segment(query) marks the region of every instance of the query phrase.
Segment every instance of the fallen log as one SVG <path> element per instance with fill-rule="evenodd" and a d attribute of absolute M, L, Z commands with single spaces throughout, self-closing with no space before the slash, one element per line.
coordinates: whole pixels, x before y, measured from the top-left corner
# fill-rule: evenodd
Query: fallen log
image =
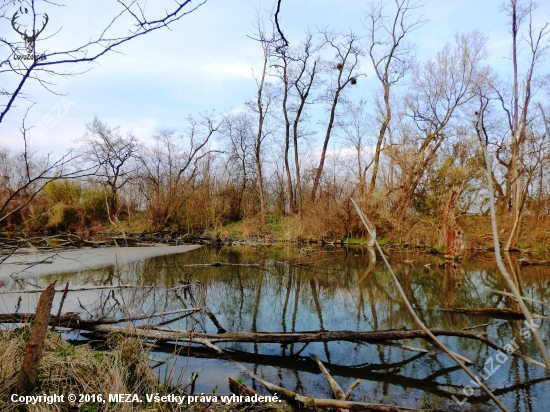
<path fill-rule="evenodd" d="M 231 392 L 237 395 L 241 396 L 245 396 L 252 397 L 256 395 L 261 395 L 252 388 L 242 383 L 238 382 L 229 377 L 229 388 Z M 272 412 L 281 412 L 285 409 L 279 407 L 272 403 L 266 403 L 261 405 L 261 411 Z"/>
<path fill-rule="evenodd" d="M 221 325 L 212 313 L 208 309 L 197 307 L 199 308 L 185 308 L 166 312 L 162 312 L 146 315 L 132 316 L 123 318 L 111 319 L 100 318 L 96 319 L 81 319 L 79 312 L 68 312 L 64 314 L 59 314 L 55 316 L 50 315 L 50 324 L 56 324 L 59 326 L 86 330 L 87 327 L 92 327 L 96 325 L 115 324 L 125 322 L 130 322 L 181 313 L 186 312 L 204 312 L 211 320 L 217 328 L 220 333 L 224 333 L 225 329 Z M 10 313 L 6 314 L 0 314 L 0 324 L 5 323 L 27 323 L 33 321 L 35 317 L 35 313 Z"/>
<path fill-rule="evenodd" d="M 183 331 L 164 331 L 144 330 L 108 325 L 96 324 L 83 324 L 82 326 L 91 326 L 93 331 L 104 333 L 125 333 L 134 334 L 141 337 L 155 339 L 163 341 L 170 340 L 186 340 L 208 339 L 212 342 L 284 343 L 297 343 L 341 341 L 365 341 L 372 342 L 421 338 L 430 340 L 430 336 L 421 330 L 393 330 L 358 332 L 352 331 L 315 331 L 293 332 L 234 332 L 219 334 L 213 334 Z M 457 330 L 431 329 L 432 333 L 437 336 L 451 336 L 462 337 L 479 340 L 479 334 L 472 332 Z"/>
<path fill-rule="evenodd" d="M 182 341 L 193 343 L 203 344 L 202 340 L 206 339 L 210 342 L 284 343 L 346 341 L 356 342 L 361 341 L 373 343 L 397 340 L 421 338 L 431 342 L 431 337 L 422 330 L 393 330 L 358 332 L 350 331 L 319 331 L 268 333 L 269 332 L 249 333 L 244 332 L 213 334 L 183 331 L 149 330 L 134 328 L 128 326 L 124 327 L 109 325 L 99 325 L 83 324 L 80 328 L 84 330 L 89 330 L 103 334 L 118 333 L 135 336 L 145 339 L 153 339 L 159 341 Z M 503 353 L 507 353 L 506 349 L 497 345 L 484 337 L 482 333 L 477 333 L 460 330 L 431 329 L 432 334 L 436 336 L 451 336 L 477 340 Z M 545 369 L 545 365 L 519 353 L 514 352 L 510 355 Z"/>
<path fill-rule="evenodd" d="M 501 318 L 519 320 L 525 319 L 525 318 L 522 312 L 510 309 L 494 308 L 453 308 L 451 309 L 430 309 L 436 311 L 447 312 L 462 313 L 472 315 L 481 315 L 496 318 Z M 546 316 L 538 315 L 531 315 L 535 318 L 547 318 Z"/>
<path fill-rule="evenodd" d="M 213 263 L 195 264 L 189 264 L 183 265 L 181 266 L 188 267 L 214 267 L 231 266 L 252 267 L 259 268 L 260 266 L 259 264 L 251 263 L 247 264 L 243 263 L 239 263 L 217 262 L 211 262 Z"/>
<path fill-rule="evenodd" d="M 224 333 L 217 323 L 219 334 L 212 334 L 175 330 L 162 330 L 149 325 L 138 327 L 130 325 L 122 326 L 116 326 L 112 324 L 161 316 L 180 312 L 195 311 L 202 311 L 202 308 L 189 308 L 175 311 L 122 319 L 80 319 L 78 313 L 66 313 L 60 316 L 58 321 L 57 326 L 89 331 L 101 334 L 119 333 L 139 337 L 145 339 L 153 339 L 160 342 L 175 341 L 203 344 L 202 339 L 207 339 L 211 342 L 285 343 L 300 343 L 342 341 L 376 343 L 400 340 L 420 338 L 431 342 L 430 336 L 422 330 L 389 330 L 360 332 L 350 331 L 315 331 L 293 332 L 264 332 L 252 333 L 242 332 Z M 484 336 L 485 332 L 477 333 L 461 330 L 430 329 L 435 336 L 451 336 L 477 340 L 498 351 L 508 353 L 506 349 L 494 343 Z M 0 314 L 0 323 L 26 323 L 34 319 L 34 313 L 12 313 L 10 314 Z M 545 364 L 513 351 L 512 356 L 545 369 Z M 55 316 L 51 316 L 50 325 L 55 321 Z"/>
<path fill-rule="evenodd" d="M 72 287 L 68 289 L 69 292 L 78 291 L 98 290 L 107 289 L 116 289 L 139 288 L 160 288 L 160 286 L 148 286 L 140 285 L 125 284 L 121 285 L 112 285 L 90 286 L 82 286 Z M 30 289 L 32 290 L 8 291 L 0 292 L 0 294 L 5 294 L 28 293 L 41 293 L 46 289 Z M 64 292 L 65 288 L 59 288 L 54 290 L 57 292 Z"/>

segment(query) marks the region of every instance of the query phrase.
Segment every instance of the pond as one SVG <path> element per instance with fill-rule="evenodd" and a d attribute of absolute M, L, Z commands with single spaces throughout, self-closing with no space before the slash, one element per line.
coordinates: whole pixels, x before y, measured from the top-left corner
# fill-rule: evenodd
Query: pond
<path fill-rule="evenodd" d="M 4 293 L 44 286 L 55 278 L 59 285 L 113 285 L 114 288 L 69 292 L 63 310 L 80 312 L 82 318 L 99 317 L 114 318 L 174 311 L 184 308 L 207 307 L 228 332 L 356 331 L 418 329 L 400 297 L 388 271 L 379 258 L 374 262 L 372 249 L 360 247 L 292 247 L 283 245 L 270 247 L 245 247 L 202 248 L 186 253 L 161 256 L 113 267 L 15 280 L 10 278 L 1 284 L 0 307 L 2 312 L 32 312 L 39 294 Z M 358 378 L 360 383 L 351 396 L 353 400 L 410 407 L 492 411 L 498 408 L 449 357 L 421 339 L 398 342 L 409 347 L 427 349 L 429 354 L 399 347 L 361 342 L 297 343 L 293 344 L 226 343 L 219 345 L 235 359 L 270 382 L 305 395 L 332 398 L 330 389 L 310 355 L 316 353 L 345 391 Z M 533 338 L 524 333 L 525 326 L 521 321 L 445 311 L 458 308 L 515 308 L 511 300 L 492 291 L 508 291 L 505 281 L 497 273 L 492 254 L 472 255 L 460 265 L 444 264 L 439 257 L 428 254 L 391 249 L 386 252 L 408 298 L 424 323 L 431 328 L 458 329 L 487 324 L 472 331 L 486 331 L 491 340 L 502 347 L 513 342 L 518 352 L 542 362 Z M 542 368 L 498 352 L 475 340 L 442 336 L 441 340 L 451 349 L 474 362 L 471 368 L 511 411 L 542 411 L 550 402 L 550 385 Z M 215 357 L 213 352 L 199 347 L 181 350 L 179 357 L 172 354 L 175 344 L 170 344 L 164 350 L 152 353 L 153 365 L 164 360 L 156 369 L 161 379 L 179 383 L 186 382 L 194 371 L 199 373 L 194 392 L 228 394 L 227 379 L 242 377 L 243 381 L 261 392 L 267 393 L 229 361 Z M 516 259 L 509 261 L 523 297 L 549 302 L 550 272 L 547 267 L 521 267 Z M 197 312 L 191 316 L 185 313 L 139 321 L 138 324 L 155 322 L 167 328 L 216 333 L 218 329 L 204 313 Z M 260 266 L 196 267 L 193 263 L 254 263 Z M 539 319 L 541 335 L 549 347 L 549 321 Z M 534 314 L 547 315 L 548 309 L 538 303 L 528 303 Z M 86 339 L 86 334 L 66 333 L 71 339 Z M 117 285 L 140 285 L 120 290 Z M 61 297 L 56 296 L 54 312 Z"/>

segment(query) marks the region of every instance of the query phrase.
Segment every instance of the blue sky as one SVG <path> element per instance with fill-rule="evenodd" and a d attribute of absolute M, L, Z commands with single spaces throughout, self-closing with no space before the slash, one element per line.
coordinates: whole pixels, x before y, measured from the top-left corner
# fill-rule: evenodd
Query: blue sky
<path fill-rule="evenodd" d="M 255 84 L 251 69 L 259 69 L 261 54 L 259 44 L 246 36 L 254 34 L 253 24 L 257 9 L 266 10 L 272 7 L 273 2 L 250 0 L 209 0 L 202 7 L 173 25 L 170 30 L 161 30 L 130 42 L 119 49 L 120 54 L 110 53 L 95 64 L 71 68 L 90 71 L 74 77 L 56 79 L 52 90 L 65 96 L 54 95 L 36 84 L 26 84 L 25 91 L 36 103 L 28 116 L 27 125 L 38 124 L 43 118 L 64 116 L 34 138 L 32 145 L 40 151 L 61 151 L 74 145 L 73 141 L 84 133 L 84 122 L 91 121 L 96 116 L 114 126 L 119 125 L 125 131 L 132 131 L 140 140 L 149 141 L 159 127 L 183 129 L 188 115 L 214 109 L 219 113 L 241 107 L 248 98 L 254 95 Z M 505 76 L 510 72 L 509 52 L 511 43 L 505 13 L 499 12 L 501 0 L 427 0 L 420 12 L 430 21 L 408 39 L 416 45 L 419 59 L 423 60 L 431 57 L 458 32 L 483 31 L 487 37 L 490 56 L 487 63 Z M 308 28 L 329 26 L 338 30 L 352 29 L 365 34 L 361 21 L 368 2 L 351 0 L 332 1 L 324 0 L 283 0 L 280 18 L 283 30 L 292 45 L 303 39 L 303 32 Z M 102 30 L 109 18 L 120 10 L 118 2 L 105 0 L 72 1 L 64 7 L 47 6 L 44 10 L 50 18 L 45 36 L 59 29 L 59 34 L 38 43 L 37 49 L 52 51 L 73 47 Z M 28 103 L 21 100 L 0 125 L 0 145 L 21 146 L 20 124 Z M 368 79 L 359 82 L 355 93 L 369 98 L 376 83 L 365 59 L 363 67 Z M 543 2 L 535 15 L 535 26 L 550 20 L 550 2 Z M 18 37 L 7 20 L 1 20 L 0 37 L 13 40 Z M 149 11 L 160 12 L 169 0 L 148 3 Z M 11 90 L 13 85 L 1 84 Z"/>

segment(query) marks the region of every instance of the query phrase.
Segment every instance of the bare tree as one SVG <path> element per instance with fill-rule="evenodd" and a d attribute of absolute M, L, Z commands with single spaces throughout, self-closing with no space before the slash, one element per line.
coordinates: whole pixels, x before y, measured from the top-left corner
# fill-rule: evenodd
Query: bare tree
<path fill-rule="evenodd" d="M 382 101 L 376 101 L 382 118 L 379 130 L 373 160 L 373 169 L 369 186 L 369 192 L 375 189 L 378 172 L 382 145 L 392 117 L 392 113 L 390 101 L 390 95 L 392 86 L 399 82 L 414 65 L 413 47 L 405 42 L 405 37 L 412 32 L 427 22 L 420 17 L 412 18 L 411 14 L 422 6 L 417 3 L 412 3 L 408 0 L 394 0 L 391 18 L 384 14 L 387 3 L 371 3 L 364 24 L 368 32 L 367 43 L 368 54 L 377 77 L 381 84 L 383 92 Z"/>
<path fill-rule="evenodd" d="M 345 115 L 340 118 L 336 123 L 341 131 L 342 137 L 345 142 L 351 144 L 355 150 L 356 162 L 355 174 L 358 182 L 359 191 L 362 196 L 366 187 L 366 175 L 368 170 L 374 161 L 374 157 L 369 156 L 371 160 L 367 161 L 366 156 L 368 141 L 368 137 L 373 129 L 372 120 L 368 113 L 368 102 L 364 99 L 360 99 L 357 103 L 349 102 L 345 102 L 344 107 Z"/>
<path fill-rule="evenodd" d="M 136 173 L 140 166 L 137 160 L 139 153 L 139 143 L 137 138 L 130 132 L 123 136 L 118 127 L 113 128 L 102 122 L 96 117 L 92 122 L 86 124 L 87 131 L 79 141 L 85 144 L 81 149 L 84 159 L 90 163 L 92 167 L 99 170 L 95 177 L 102 185 L 108 188 L 108 193 L 106 201 L 109 220 L 114 223 L 111 216 L 117 221 L 119 212 L 119 206 L 118 191 L 132 179 L 136 177 Z"/>
<path fill-rule="evenodd" d="M 359 59 L 363 52 L 360 43 L 360 39 L 354 32 L 344 33 L 338 33 L 325 29 L 320 32 L 324 36 L 325 44 L 335 53 L 331 62 L 331 77 L 325 95 L 326 100 L 329 102 L 329 118 L 327 124 L 323 146 L 315 176 L 310 200 L 314 201 L 318 192 L 329 142 L 332 134 L 332 130 L 335 124 L 336 114 L 338 105 L 344 97 L 345 89 L 348 85 L 355 85 L 359 76 Z"/>
<path fill-rule="evenodd" d="M 245 194 L 248 188 L 253 186 L 256 179 L 256 175 L 254 149 L 255 136 L 254 135 L 254 120 L 249 112 L 242 112 L 234 114 L 228 114 L 224 116 L 222 126 L 225 144 L 222 148 L 228 153 L 227 164 L 224 168 L 226 172 L 226 187 L 224 191 L 224 196 L 230 205 L 229 218 L 233 220 L 242 218 L 245 214 Z M 236 190 L 232 190 L 234 186 Z"/>
<path fill-rule="evenodd" d="M 189 126 L 184 134 L 178 135 L 174 129 L 161 129 L 155 137 L 156 145 L 145 151 L 141 158 L 142 168 L 140 183 L 140 189 L 146 200 L 147 208 L 151 216 L 153 226 L 161 228 L 178 223 L 178 214 L 183 206 L 200 184 L 198 180 L 200 161 L 214 151 L 209 149 L 208 144 L 213 135 L 218 131 L 219 124 L 211 115 L 203 115 L 199 121 L 193 118 L 188 119 Z"/>
<path fill-rule="evenodd" d="M 411 91 L 406 100 L 408 114 L 417 130 L 412 136 L 406 136 L 409 141 L 407 148 L 409 161 L 403 173 L 400 198 L 393 206 L 392 213 L 397 213 L 398 220 L 402 220 L 418 185 L 428 167 L 435 158 L 438 150 L 449 135 L 453 133 L 451 126 L 454 113 L 474 96 L 473 89 L 480 82 L 483 77 L 482 69 L 480 63 L 486 56 L 485 39 L 478 31 L 468 35 L 457 35 L 455 45 L 448 44 L 439 52 L 434 60 L 427 61 L 422 68 L 416 67 L 410 87 Z"/>
<path fill-rule="evenodd" d="M 273 65 L 277 69 L 277 74 L 282 83 L 282 97 L 281 101 L 285 130 L 284 164 L 286 176 L 286 182 L 289 199 L 290 212 L 296 213 L 301 209 L 302 198 L 298 139 L 309 134 L 300 127 L 300 123 L 304 121 L 306 104 L 310 99 L 310 94 L 315 84 L 320 67 L 318 63 L 320 58 L 318 54 L 320 47 L 313 44 L 313 35 L 307 31 L 305 40 L 296 48 L 276 47 L 273 54 L 275 61 Z M 293 183 L 290 168 L 289 154 L 291 143 L 291 134 L 293 146 L 295 169 L 294 173 L 295 185 Z"/>
<path fill-rule="evenodd" d="M 512 42 L 512 67 L 513 71 L 512 86 L 505 83 L 500 87 L 494 83 L 492 85 L 507 119 L 509 130 L 509 161 L 504 160 L 500 156 L 501 150 L 497 151 L 497 160 L 506 167 L 506 190 L 503 199 L 512 211 L 514 222 L 506 244 L 503 250 L 508 251 L 516 242 L 520 229 L 521 217 L 526 198 L 526 174 L 527 170 L 524 168 L 525 148 L 528 131 L 530 105 L 533 97 L 537 90 L 549 80 L 542 76 L 537 76 L 538 69 L 544 62 L 550 43 L 544 41 L 550 32 L 547 22 L 541 29 L 536 29 L 533 25 L 533 14 L 538 6 L 530 0 L 524 4 L 519 0 L 511 0 L 503 5 L 503 9 L 508 15 L 510 19 Z M 518 60 L 520 56 L 521 43 L 525 43 L 527 54 L 526 60 L 527 66 L 526 70 L 521 76 L 518 66 Z M 519 32 L 523 22 L 527 22 L 527 29 L 523 35 Z M 512 88 L 511 96 L 504 90 Z"/>
<path fill-rule="evenodd" d="M 266 197 L 264 191 L 264 181 L 262 163 L 262 147 L 264 140 L 272 133 L 268 126 L 268 119 L 275 103 L 275 91 L 272 86 L 266 80 L 267 71 L 269 63 L 269 59 L 274 37 L 273 32 L 268 35 L 261 17 L 258 12 L 256 24 L 257 38 L 262 49 L 262 67 L 258 74 L 253 74 L 256 84 L 256 97 L 255 101 L 248 101 L 247 106 L 257 115 L 257 123 L 256 138 L 254 146 L 254 152 L 257 178 L 257 182 L 260 204 L 260 221 L 265 224 L 266 218 Z"/>

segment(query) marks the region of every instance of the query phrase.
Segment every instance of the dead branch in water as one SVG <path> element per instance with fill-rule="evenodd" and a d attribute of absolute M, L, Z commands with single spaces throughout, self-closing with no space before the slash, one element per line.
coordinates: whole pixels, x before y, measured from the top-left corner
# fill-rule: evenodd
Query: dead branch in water
<path fill-rule="evenodd" d="M 529 298 L 522 296 L 522 300 L 540 304 L 544 306 L 550 307 L 550 304 L 535 299 Z M 512 293 L 495 290 L 491 290 L 491 292 L 502 295 L 508 297 L 517 302 L 517 301 Z"/>
<path fill-rule="evenodd" d="M 68 293 L 69 286 L 69 282 L 67 280 L 65 287 L 61 300 L 59 305 L 57 314 L 54 320 L 54 322 L 51 328 L 52 331 L 55 331 L 55 329 L 61 315 L 62 310 L 64 302 Z"/>
<path fill-rule="evenodd" d="M 364 342 L 376 344 L 389 342 L 393 344 L 395 340 L 416 339 L 423 339 L 433 343 L 431 336 L 423 330 L 389 330 L 360 332 L 350 331 L 315 331 L 293 332 L 260 332 L 254 333 L 236 332 L 212 334 L 177 330 L 171 330 L 150 325 L 139 327 L 129 325 L 123 326 L 111 325 L 121 320 L 105 321 L 76 319 L 74 314 L 61 315 L 59 325 L 72 328 L 95 332 L 102 334 L 119 333 L 147 339 L 153 339 L 160 342 L 171 341 L 184 341 L 188 343 L 195 343 L 202 344 L 202 338 L 214 343 L 223 342 L 278 343 L 284 344 L 293 343 L 326 342 L 337 341 Z M 506 349 L 494 343 L 479 333 L 460 330 L 430 329 L 431 334 L 435 336 L 451 336 L 477 340 L 498 351 L 509 353 Z M 0 315 L 0 323 L 15 323 L 18 315 L 20 319 L 33 315 L 25 314 L 12 314 L 8 315 Z M 519 353 L 514 352 L 510 355 L 545 369 L 545 365 Z"/>
<path fill-rule="evenodd" d="M 433 409 L 428 410 L 424 409 L 409 408 L 380 404 L 373 404 L 343 400 L 325 399 L 314 398 L 310 396 L 304 396 L 271 383 L 263 379 L 241 364 L 230 357 L 218 347 L 207 339 L 201 339 L 202 343 L 206 346 L 214 350 L 237 366 L 245 373 L 258 382 L 270 392 L 292 404 L 302 408 L 308 409 L 313 407 L 327 409 L 331 408 L 355 411 L 365 411 L 398 412 L 405 411 L 414 412 L 437 412 Z M 347 392 L 350 392 L 356 386 L 355 381 Z"/>
<path fill-rule="evenodd" d="M 70 292 L 79 291 L 97 290 L 106 289 L 116 289 L 139 288 L 162 288 L 159 286 L 149 286 L 139 285 L 126 284 L 122 285 L 111 285 L 91 286 L 87 286 L 73 287 L 67 290 Z M 9 291 L 0 292 L 0 294 L 6 294 L 29 293 L 39 293 L 45 291 L 45 289 L 33 289 L 31 290 Z M 61 289 L 55 289 L 56 292 L 64 292 L 65 288 Z"/>
<path fill-rule="evenodd" d="M 440 341 L 436 337 L 424 324 L 420 319 L 414 310 L 402 288 L 400 283 L 391 266 L 387 260 L 379 244 L 369 226 L 361 211 L 354 200 L 350 199 L 356 208 L 357 212 L 369 233 L 373 239 L 376 246 L 401 296 L 413 318 L 419 326 L 432 340 L 437 347 L 448 354 L 476 383 L 480 387 L 484 390 L 487 394 L 499 407 L 503 411 L 508 411 L 504 404 L 493 394 L 487 386 L 483 384 L 479 378 L 466 367 L 461 359 L 455 353 L 450 350 Z"/>
<path fill-rule="evenodd" d="M 491 317 L 496 318 L 511 319 L 518 320 L 525 319 L 522 313 L 518 311 L 510 309 L 496 308 L 451 308 L 447 309 L 440 308 L 436 309 L 429 309 L 435 311 L 445 312 L 462 313 L 470 315 L 478 315 Z M 546 319 L 548 317 L 534 314 L 533 317 L 538 318 L 542 318 Z"/>
<path fill-rule="evenodd" d="M 518 304 L 532 332 L 547 369 L 547 373 L 550 377 L 550 359 L 544 342 L 536 326 L 535 326 L 533 317 L 524 302 L 516 284 L 509 274 L 502 260 L 499 241 L 493 187 L 491 172 L 491 162 L 489 158 L 487 147 L 488 143 L 488 139 L 483 122 L 483 117 L 484 111 L 488 103 L 484 103 L 481 99 L 481 106 L 478 115 L 477 121 L 475 125 L 476 131 L 480 140 L 485 160 L 485 170 L 487 175 L 491 221 L 496 263 L 499 271 L 506 281 Z"/>
<path fill-rule="evenodd" d="M 96 319 L 80 319 L 79 313 L 75 312 L 66 313 L 62 315 L 50 316 L 49 324 L 59 326 L 84 330 L 91 330 L 95 326 L 100 325 L 115 324 L 125 322 L 131 322 L 186 312 L 194 313 L 197 312 L 203 312 L 209 317 L 218 330 L 218 333 L 225 333 L 226 331 L 221 325 L 217 319 L 210 311 L 205 308 L 198 307 L 196 308 L 186 308 L 172 311 L 155 313 L 148 315 L 143 315 L 114 319 L 106 319 L 102 318 Z M 8 314 L 0 314 L 0 324 L 5 323 L 27 323 L 35 320 L 35 313 L 10 313 Z M 154 326 L 145 325 L 144 327 L 154 328 Z"/>

